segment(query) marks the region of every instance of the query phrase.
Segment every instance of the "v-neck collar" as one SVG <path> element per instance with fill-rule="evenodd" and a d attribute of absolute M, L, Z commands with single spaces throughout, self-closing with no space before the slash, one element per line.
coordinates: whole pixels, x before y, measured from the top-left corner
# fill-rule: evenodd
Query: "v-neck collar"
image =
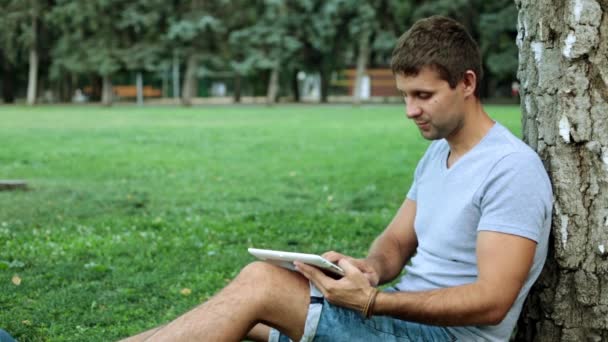
<path fill-rule="evenodd" d="M 443 156 L 442 157 L 442 168 L 445 172 L 449 172 L 452 170 L 471 154 L 491 135 L 493 135 L 495 130 L 499 129 L 500 125 L 497 121 L 494 121 L 494 124 L 488 131 L 480 141 L 476 144 L 468 151 L 464 154 L 449 167 L 448 166 L 448 161 L 451 151 L 449 144 L 446 139 L 447 147 Z"/>

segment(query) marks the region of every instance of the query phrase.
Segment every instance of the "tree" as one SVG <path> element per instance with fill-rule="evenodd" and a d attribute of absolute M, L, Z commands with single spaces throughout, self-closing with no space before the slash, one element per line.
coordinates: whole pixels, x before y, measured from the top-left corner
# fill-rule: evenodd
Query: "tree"
<path fill-rule="evenodd" d="M 479 37 L 481 52 L 484 59 L 484 65 L 486 69 L 486 73 L 490 76 L 486 82 L 487 87 L 485 95 L 494 96 L 497 84 L 501 82 L 509 86 L 516 77 L 517 65 L 517 47 L 515 43 L 517 15 L 517 10 L 511 0 L 495 0 L 484 4 L 484 10 L 479 17 Z"/>
<path fill-rule="evenodd" d="M 213 59 L 218 50 L 218 46 L 222 35 L 225 31 L 225 27 L 222 20 L 222 7 L 228 5 L 228 1 L 224 0 L 193 0 L 189 1 L 181 1 L 175 6 L 176 16 L 170 20 L 167 36 L 172 43 L 180 48 L 175 51 L 186 58 L 186 68 L 182 90 L 182 104 L 187 106 L 191 104 L 192 97 L 197 95 L 198 91 L 198 85 L 199 67 L 202 61 L 206 59 Z"/>
<path fill-rule="evenodd" d="M 53 48 L 53 64 L 51 70 L 52 78 L 59 78 L 62 73 L 67 72 L 83 75 L 94 75 L 102 77 L 102 104 L 111 106 L 113 97 L 112 86 L 112 76 L 124 67 L 120 56 L 122 36 L 116 24 L 116 20 L 121 14 L 120 1 L 114 0 L 71 1 L 66 0 L 58 0 L 49 16 L 60 33 L 58 40 Z"/>
<path fill-rule="evenodd" d="M 545 269 L 531 293 L 519 324 L 517 340 L 538 341 L 608 341 L 608 59 L 608 1 L 584 0 L 567 2 L 555 1 L 515 0 L 519 13 L 517 42 L 520 50 L 518 75 L 521 83 L 524 140 L 536 150 L 544 161 L 552 180 L 554 192 L 553 241 Z"/>
<path fill-rule="evenodd" d="M 28 78 L 27 101 L 27 105 L 34 105 L 36 101 L 38 83 L 37 85 L 38 77 L 39 56 L 38 49 L 38 31 L 40 16 L 40 7 L 37 0 L 29 0 L 30 12 L 30 16 L 31 24 L 29 38 L 29 74 Z"/>
<path fill-rule="evenodd" d="M 287 66 L 297 50 L 301 45 L 297 39 L 290 34 L 288 27 L 289 20 L 285 0 L 265 0 L 253 24 L 230 34 L 230 45 L 233 51 L 238 52 L 235 57 L 241 57 L 231 62 L 233 69 L 242 75 L 249 75 L 257 71 L 269 71 L 270 75 L 267 87 L 267 103 L 272 104 L 276 102 L 279 90 L 279 73 Z"/>
<path fill-rule="evenodd" d="M 0 46 L 5 58 L 5 69 L 11 70 L 10 64 L 16 65 L 18 56 L 26 51 L 29 57 L 29 65 L 27 95 L 27 103 L 31 105 L 35 104 L 37 95 L 38 83 L 39 56 L 38 45 L 41 22 L 41 14 L 47 5 L 46 1 L 38 0 L 30 0 L 26 1 L 14 0 L 5 0 L 0 2 L 3 12 L 0 16 L 0 26 L 3 27 L 0 37 Z"/>
<path fill-rule="evenodd" d="M 119 28 L 123 39 L 123 44 L 120 50 L 120 54 L 122 62 L 126 69 L 136 73 L 137 102 L 139 105 L 143 104 L 143 71 L 153 71 L 158 69 L 161 65 L 161 57 L 165 49 L 163 42 L 162 35 L 166 29 L 166 22 L 165 18 L 171 13 L 172 6 L 164 0 L 139 0 L 133 1 L 125 2 L 115 25 Z"/>
<path fill-rule="evenodd" d="M 363 79 L 368 65 L 371 52 L 370 41 L 372 35 L 377 28 L 375 24 L 375 17 L 376 13 L 374 7 L 368 2 L 361 2 L 356 5 L 355 10 L 356 16 L 351 22 L 350 31 L 351 37 L 357 37 L 359 38 L 354 40 L 357 42 L 357 58 L 355 84 L 353 92 L 353 102 L 357 105 L 361 103 L 361 98 L 363 83 Z"/>
<path fill-rule="evenodd" d="M 516 34 L 515 30 L 516 20 L 516 8 L 511 0 L 496 0 L 492 1 L 476 0 L 431 0 L 429 1 L 418 1 L 419 5 L 414 7 L 413 19 L 416 20 L 430 15 L 439 14 L 449 16 L 462 23 L 479 44 L 483 55 L 483 63 L 485 76 L 482 80 L 481 95 L 490 97 L 495 95 L 495 88 L 498 83 L 510 85 L 515 76 L 515 72 L 517 68 L 517 48 L 514 42 Z"/>
<path fill-rule="evenodd" d="M 303 45 L 300 51 L 302 62 L 307 71 L 318 71 L 321 79 L 321 101 L 326 103 L 328 98 L 331 73 L 345 65 L 344 58 L 350 47 L 349 32 L 349 23 L 356 14 L 352 1 L 346 0 L 329 0 L 325 1 L 315 0 L 297 0 L 288 2 L 290 21 L 290 32 L 294 32 L 298 41 Z"/>

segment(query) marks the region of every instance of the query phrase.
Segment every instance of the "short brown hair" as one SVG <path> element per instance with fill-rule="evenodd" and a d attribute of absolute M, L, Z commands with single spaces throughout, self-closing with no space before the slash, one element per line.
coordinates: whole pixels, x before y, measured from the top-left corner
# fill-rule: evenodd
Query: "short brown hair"
<path fill-rule="evenodd" d="M 439 73 L 440 78 L 448 82 L 451 88 L 455 87 L 463 78 L 467 70 L 472 70 L 477 76 L 475 95 L 479 98 L 480 84 L 483 74 L 481 63 L 481 55 L 477 44 L 462 25 L 454 20 L 443 16 L 434 16 L 418 21 L 406 32 L 400 37 L 392 54 L 391 67 L 394 74 L 402 74 L 406 76 L 417 75 L 423 67 L 431 67 Z"/>

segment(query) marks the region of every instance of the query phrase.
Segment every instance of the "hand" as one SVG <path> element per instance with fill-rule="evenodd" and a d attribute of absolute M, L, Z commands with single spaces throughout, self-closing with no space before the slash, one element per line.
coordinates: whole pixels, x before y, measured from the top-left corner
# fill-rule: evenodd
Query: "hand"
<path fill-rule="evenodd" d="M 338 280 L 336 280 L 326 275 L 318 268 L 298 262 L 294 263 L 297 270 L 314 284 L 323 294 L 326 300 L 330 303 L 362 312 L 370 296 L 374 289 L 370 284 L 368 278 L 353 264 L 347 258 L 343 258 L 338 261 L 338 265 L 344 270 L 345 276 Z"/>
<path fill-rule="evenodd" d="M 333 263 L 338 264 L 340 260 L 344 259 L 349 261 L 353 265 L 360 270 L 363 274 L 368 280 L 370 286 L 376 287 L 379 283 L 379 275 L 375 269 L 364 259 L 357 259 L 332 251 L 330 251 L 323 254 L 322 256 L 329 261 Z"/>

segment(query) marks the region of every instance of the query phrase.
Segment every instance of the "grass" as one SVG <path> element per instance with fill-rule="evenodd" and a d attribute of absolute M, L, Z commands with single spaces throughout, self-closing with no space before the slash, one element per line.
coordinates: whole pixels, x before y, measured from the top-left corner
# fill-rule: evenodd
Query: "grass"
<path fill-rule="evenodd" d="M 406 194 L 415 165 L 427 145 L 413 124 L 405 120 L 403 106 L 287 106 L 272 107 L 236 106 L 191 108 L 83 107 L 0 107 L 0 178 L 28 180 L 31 190 L 22 192 L 0 192 L 0 326 L 22 341 L 111 341 L 167 321 L 208 298 L 237 274 L 240 267 L 253 260 L 245 251 L 249 246 L 319 253 L 331 249 L 362 257 L 373 238 L 385 227 Z M 512 106 L 489 106 L 490 114 L 519 135 L 520 109 Z"/>

